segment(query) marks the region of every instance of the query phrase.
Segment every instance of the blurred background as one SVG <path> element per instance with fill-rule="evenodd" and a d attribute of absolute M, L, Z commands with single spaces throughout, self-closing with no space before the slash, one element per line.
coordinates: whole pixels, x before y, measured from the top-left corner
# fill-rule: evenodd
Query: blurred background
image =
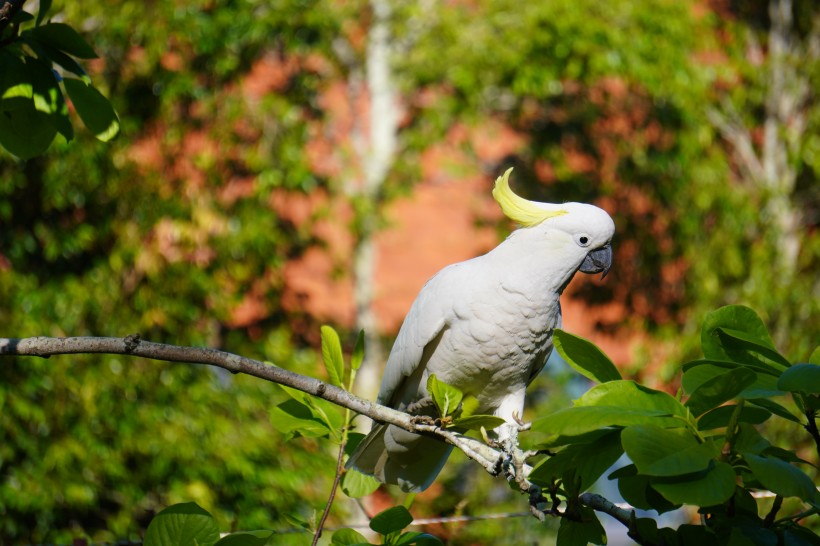
<path fill-rule="evenodd" d="M 512 187 L 531 200 L 593 202 L 611 213 L 617 225 L 614 267 L 604 282 L 580 274 L 563 296 L 565 329 L 597 342 L 626 375 L 676 393 L 679 364 L 697 357 L 702 315 L 724 304 L 746 303 L 764 317 L 780 350 L 794 361 L 806 360 L 820 337 L 820 96 L 820 8 L 814 0 L 555 0 L 529 3 L 510 0 L 211 0 L 89 1 L 56 5 L 57 18 L 78 28 L 101 57 L 85 65 L 120 115 L 122 135 L 106 145 L 80 129 L 74 142 L 56 141 L 45 155 L 22 163 L 0 149 L 0 332 L 6 337 L 140 334 L 151 341 L 216 347 L 323 378 L 318 352 L 320 324 L 336 326 L 349 349 L 361 327 L 367 334 L 367 360 L 356 392 L 373 398 L 391 341 L 418 290 L 438 268 L 488 251 L 512 230 L 489 195 L 494 178 L 512 165 Z M 0 362 L 0 544 L 138 539 L 154 513 L 175 502 L 195 501 L 213 513 L 224 530 L 287 529 L 323 507 L 333 478 L 335 447 L 322 439 L 286 439 L 268 413 L 287 396 L 275 385 L 202 367 L 111 356 L 80 356 Z M 415 517 L 524 512 L 521 496 L 456 455 L 436 485 L 415 500 Z M 558 526 L 522 518 L 432 525 L 426 529 L 456 545 L 544 543 Z M 557 362 L 532 385 L 528 417 L 565 405 L 583 389 Z M 361 506 L 340 500 L 331 514 L 330 527 L 366 521 Z M 402 498 L 382 489 L 361 504 L 370 514 Z M 281 543 L 305 544 L 306 535 L 293 534 Z"/>

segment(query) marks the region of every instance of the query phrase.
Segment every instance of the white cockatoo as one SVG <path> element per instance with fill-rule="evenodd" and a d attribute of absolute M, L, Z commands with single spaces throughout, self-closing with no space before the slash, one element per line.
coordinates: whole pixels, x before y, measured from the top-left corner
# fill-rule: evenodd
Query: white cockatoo
<path fill-rule="evenodd" d="M 522 226 L 487 254 L 445 267 L 426 283 L 409 310 L 390 353 L 378 396 L 378 403 L 410 413 L 437 416 L 426 388 L 430 374 L 479 400 L 478 414 L 495 414 L 511 424 L 523 415 L 525 390 L 545 364 L 553 348 L 552 332 L 561 326 L 560 296 L 576 272 L 607 274 L 611 266 L 614 223 L 605 211 L 592 205 L 579 203 L 549 204 L 526 200 L 515 194 L 508 184 L 511 168 L 496 180 L 493 195 L 505 214 Z M 346 465 L 409 492 L 423 491 L 433 482 L 446 461 L 453 447 L 435 438 L 414 434 L 392 425 L 376 423 Z"/>

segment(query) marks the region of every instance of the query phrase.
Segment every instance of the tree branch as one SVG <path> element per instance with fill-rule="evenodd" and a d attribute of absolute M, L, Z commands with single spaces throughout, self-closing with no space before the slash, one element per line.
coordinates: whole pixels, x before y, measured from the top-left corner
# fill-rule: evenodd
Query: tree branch
<path fill-rule="evenodd" d="M 724 112 L 714 108 L 709 108 L 706 113 L 709 120 L 726 141 L 730 143 L 738 166 L 743 172 L 747 181 L 756 184 L 761 183 L 765 176 L 765 171 L 754 147 L 751 132 L 745 126 L 729 101 L 725 100 L 722 104 Z"/>
<path fill-rule="evenodd" d="M 478 440 L 433 426 L 414 423 L 411 415 L 362 399 L 343 389 L 323 382 L 273 365 L 223 351 L 200 347 L 183 347 L 140 340 L 138 335 L 129 335 L 124 338 L 102 337 L 79 337 L 57 338 L 46 337 L 16 338 L 0 338 L 0 356 L 35 356 L 47 358 L 53 355 L 72 354 L 116 354 L 142 357 L 162 361 L 212 365 L 225 369 L 233 373 L 241 373 L 294 388 L 371 418 L 377 421 L 397 426 L 405 430 L 422 434 L 438 436 L 461 450 L 489 471 L 501 455 L 497 451 Z"/>
<path fill-rule="evenodd" d="M 102 337 L 79 337 L 55 338 L 42 336 L 26 338 L 0 338 L 0 357 L 19 356 L 33 356 L 45 358 L 55 355 L 78 354 L 115 354 L 141 357 L 161 361 L 211 365 L 225 369 L 233 373 L 241 373 L 294 388 L 371 418 L 377 421 L 394 425 L 408 431 L 438 437 L 458 448 L 492 475 L 497 476 L 500 472 L 504 453 L 480 441 L 440 427 L 416 422 L 411 415 L 362 399 L 343 389 L 282 368 L 228 352 L 202 347 L 185 347 L 144 341 L 136 334 L 124 338 Z M 580 502 L 594 510 L 608 514 L 629 528 L 634 512 L 618 506 L 597 494 L 585 493 L 579 497 Z M 528 476 L 533 467 L 522 463 L 523 476 Z"/>

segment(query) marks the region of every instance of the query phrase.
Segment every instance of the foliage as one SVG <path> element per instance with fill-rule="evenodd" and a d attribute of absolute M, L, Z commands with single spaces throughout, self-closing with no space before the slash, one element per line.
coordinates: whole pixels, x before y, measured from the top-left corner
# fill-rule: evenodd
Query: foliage
<path fill-rule="evenodd" d="M 589 488 L 625 453 L 632 462 L 612 472 L 608 479 L 617 480 L 621 494 L 634 507 L 661 513 L 686 505 L 695 506 L 706 519 L 703 526 L 684 525 L 677 530 L 656 527 L 655 523 L 640 517 L 632 522 L 630 532 L 643 543 L 687 544 L 696 539 L 708 544 L 720 544 L 730 540 L 753 545 L 762 540 L 788 544 L 792 536 L 800 536 L 814 544 L 820 539 L 800 522 L 820 511 L 820 497 L 811 477 L 816 469 L 795 453 L 771 444 L 755 426 L 770 419 L 783 420 L 782 426 L 799 427 L 802 413 L 808 431 L 815 422 L 820 388 L 816 364 L 793 364 L 776 350 L 762 321 L 751 308 L 729 305 L 709 314 L 704 321 L 701 337 L 704 358 L 683 365 L 684 400 L 630 381 L 606 377 L 567 408 L 535 420 L 533 430 L 548 436 L 539 447 L 559 450 L 536 465 L 528 478 L 534 483 L 566 497 L 570 520 L 577 503 L 571 499 Z M 594 352 L 590 343 L 576 340 L 572 350 L 563 345 L 568 357 L 592 376 L 600 364 L 586 356 Z M 783 501 L 792 497 L 810 508 L 793 514 L 777 517 Z M 765 506 L 751 495 L 757 490 L 769 490 L 777 495 L 770 512 L 761 518 Z M 559 544 L 586 544 L 590 529 L 586 535 L 574 533 L 572 539 L 559 537 Z M 585 527 L 598 527 L 596 518 L 578 514 Z M 795 408 L 787 408 L 780 400 L 789 397 Z"/>
<path fill-rule="evenodd" d="M 63 23 L 46 21 L 52 1 L 41 1 L 36 18 L 24 10 L 17 12 L 8 27 L 0 32 L 0 127 L 0 146 L 22 159 L 29 159 L 45 152 L 58 133 L 68 142 L 75 138 L 65 97 L 69 97 L 76 112 L 90 131 L 100 140 L 106 142 L 114 138 L 119 132 L 119 120 L 109 101 L 93 86 L 88 73 L 76 59 L 88 60 L 97 58 L 95 51 L 72 26 Z M 62 72 L 55 71 L 54 65 L 59 66 Z"/>
<path fill-rule="evenodd" d="M 128 137 L 105 144 L 84 140 L 81 153 L 57 142 L 47 155 L 24 162 L 0 160 L 0 329 L 15 335 L 140 333 L 146 338 L 220 347 L 256 355 L 310 373 L 318 364 L 313 351 L 300 349 L 299 323 L 310 319 L 281 309 L 283 264 L 314 242 L 309 228 L 273 214 L 267 202 L 274 187 L 302 189 L 314 186 L 301 151 L 306 133 L 300 115 L 310 110 L 313 76 L 304 73 L 290 95 L 247 102 L 241 97 L 203 95 L 203 82 L 210 77 L 223 82 L 238 75 L 270 39 L 267 29 L 276 25 L 284 41 L 297 32 L 333 36 L 332 29 L 310 21 L 310 8 L 288 28 L 282 24 L 284 13 L 251 11 L 201 21 L 201 39 L 180 73 L 167 72 L 160 64 L 168 35 L 189 36 L 182 29 L 196 20 L 198 11 L 169 2 L 151 8 L 143 2 L 122 2 L 114 12 L 106 3 L 66 5 L 66 17 L 83 28 L 100 13 L 112 13 L 94 32 L 94 42 L 105 61 L 104 79 Z M 281 434 L 270 425 L 269 409 L 287 398 L 279 389 L 219 373 L 197 374 L 183 366 L 164 366 L 114 357 L 87 356 L 64 367 L 48 362 L 11 362 L 0 371 L 0 538 L 12 542 L 68 542 L 80 536 L 99 542 L 138 538 L 153 514 L 165 505 L 192 499 L 230 524 L 245 528 L 287 523 L 286 514 L 306 517 L 323 498 L 330 478 L 317 470 L 334 460 L 313 442 L 285 451 Z M 219 105 L 218 113 L 207 115 L 213 135 L 233 135 L 217 148 L 166 157 L 175 167 L 159 162 L 138 169 L 130 157 L 141 130 L 163 118 L 175 127 L 152 141 L 159 151 L 184 141 L 203 121 L 179 110 L 197 100 L 205 112 Z M 145 48 L 140 62 L 122 62 L 123 45 Z M 261 180 L 247 192 L 230 195 L 239 185 L 235 173 Z M 227 66 L 217 59 L 241 59 L 245 67 Z M 234 131 L 238 120 L 246 120 L 244 138 Z M 230 29 L 237 29 L 236 40 L 223 42 Z M 164 91 L 156 96 L 151 89 L 155 79 Z M 192 171 L 207 173 L 194 181 Z"/>

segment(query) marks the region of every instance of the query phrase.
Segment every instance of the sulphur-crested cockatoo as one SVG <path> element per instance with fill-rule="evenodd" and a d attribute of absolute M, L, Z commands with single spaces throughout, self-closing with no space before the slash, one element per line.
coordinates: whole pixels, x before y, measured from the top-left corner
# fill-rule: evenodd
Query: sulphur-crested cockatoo
<path fill-rule="evenodd" d="M 493 195 L 506 215 L 522 226 L 489 253 L 445 268 L 426 283 L 408 312 L 390 353 L 378 396 L 378 403 L 411 413 L 437 416 L 425 387 L 430 374 L 479 400 L 478 413 L 497 415 L 511 424 L 523 414 L 525 389 L 544 366 L 552 350 L 552 332 L 561 326 L 560 296 L 576 272 L 606 274 L 611 267 L 614 224 L 608 213 L 598 207 L 580 203 L 549 204 L 526 200 L 512 192 L 508 180 L 511 169 L 496 180 Z M 417 435 L 391 425 L 376 423 L 346 465 L 411 493 L 426 489 L 440 472 L 453 447 L 432 437 Z"/>

